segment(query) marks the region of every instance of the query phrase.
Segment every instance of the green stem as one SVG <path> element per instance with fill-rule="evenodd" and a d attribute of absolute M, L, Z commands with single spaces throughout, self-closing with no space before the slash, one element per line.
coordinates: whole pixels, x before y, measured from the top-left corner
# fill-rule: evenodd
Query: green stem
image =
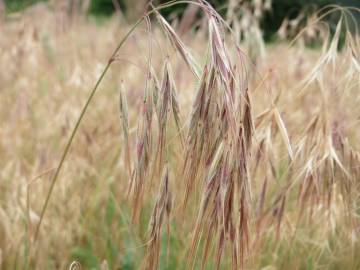
<path fill-rule="evenodd" d="M 81 122 L 87 110 L 90 103 L 98 89 L 99 86 L 110 67 L 116 55 L 125 42 L 131 34 L 142 21 L 145 16 L 143 16 L 136 22 L 119 43 L 114 51 L 102 73 L 97 81 L 88 98 L 81 112 L 79 117 L 76 122 L 75 126 L 68 141 L 61 157 L 61 159 L 53 176 L 51 180 L 51 184 L 46 198 L 45 203 L 42 209 L 39 222 L 36 229 L 34 237 L 34 243 L 37 240 L 42 222 L 53 190 L 57 179 L 58 179 L 59 174 L 73 141 Z"/>

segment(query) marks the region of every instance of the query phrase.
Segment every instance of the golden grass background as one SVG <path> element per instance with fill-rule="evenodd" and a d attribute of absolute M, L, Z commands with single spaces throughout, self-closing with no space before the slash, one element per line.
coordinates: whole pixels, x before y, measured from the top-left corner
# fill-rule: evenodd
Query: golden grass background
<path fill-rule="evenodd" d="M 159 269 L 182 269 L 191 264 L 200 270 L 206 236 L 199 237 L 198 248 L 191 250 L 206 174 L 213 169 L 208 163 L 200 163 L 186 208 L 182 206 L 187 180 L 183 172 L 185 146 L 181 142 L 179 132 L 169 111 L 165 148 L 168 173 L 167 187 L 171 194 L 171 209 L 168 222 L 161 227 L 158 242 L 154 247 L 150 222 L 154 206 L 162 203 L 162 167 L 146 178 L 138 220 L 132 220 L 134 202 L 128 192 L 132 176 L 127 173 L 127 160 L 119 100 L 121 88 L 128 105 L 129 139 L 132 167 L 136 166 L 136 146 L 141 128 L 148 59 L 148 30 L 145 22 L 133 33 L 121 49 L 102 83 L 81 124 L 50 199 L 38 239 L 34 242 L 34 234 L 53 174 L 76 121 L 91 89 L 100 75 L 117 43 L 130 27 L 116 18 L 100 24 L 81 17 L 69 22 L 61 13 L 41 9 L 31 10 L 19 17 L 1 23 L 0 58 L 2 69 L 0 76 L 0 269 L 67 269 L 73 260 L 79 261 L 84 269 L 157 269 L 150 261 L 159 255 Z M 300 41 L 291 46 L 287 41 L 264 45 L 259 40 L 240 44 L 241 49 L 252 58 L 245 57 L 253 124 L 252 144 L 247 163 L 250 187 L 248 227 L 249 239 L 243 262 L 244 269 L 356 269 L 360 268 L 359 249 L 360 111 L 359 83 L 360 75 L 358 37 L 349 34 L 343 48 L 338 52 L 336 34 L 332 39 L 323 39 L 323 49 L 308 49 Z M 164 61 L 168 61 L 171 75 L 176 85 L 180 122 L 180 133 L 185 139 L 188 133 L 193 105 L 200 84 L 154 19 L 152 23 L 152 65 L 160 83 L 163 78 Z M 181 37 L 201 67 L 209 60 L 207 31 L 205 27 L 196 32 L 190 31 Z M 227 240 L 219 268 L 231 269 L 231 240 Z M 209 248 L 206 269 L 216 269 L 217 241 Z M 154 132 L 152 159 L 156 156 L 158 130 Z M 229 58 L 234 59 L 237 52 L 229 50 Z M 343 22 L 339 31 L 347 33 Z M 228 33 L 225 41 L 231 43 Z"/>

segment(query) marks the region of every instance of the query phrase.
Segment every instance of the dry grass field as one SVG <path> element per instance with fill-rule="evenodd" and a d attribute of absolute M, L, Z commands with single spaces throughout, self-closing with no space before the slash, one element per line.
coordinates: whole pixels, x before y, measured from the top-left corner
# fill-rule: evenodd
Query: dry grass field
<path fill-rule="evenodd" d="M 196 32 L 191 29 L 181 34 L 152 8 L 151 20 L 145 17 L 116 53 L 111 55 L 131 26 L 114 18 L 100 22 L 79 16 L 70 20 L 60 12 L 39 7 L 1 21 L 0 54 L 0 269 L 156 269 L 360 269 L 360 87 L 360 39 L 348 31 L 347 10 L 332 10 L 343 15 L 328 35 L 328 28 L 315 19 L 293 42 L 283 41 L 264 45 L 253 29 L 246 33 L 244 42 L 236 43 L 237 32 L 230 32 L 223 20 L 206 2 L 198 1 L 203 16 Z M 89 104 L 69 145 L 74 128 L 95 84 L 107 68 L 106 72 Z M 315 30 L 321 47 L 312 49 L 303 45 Z"/>

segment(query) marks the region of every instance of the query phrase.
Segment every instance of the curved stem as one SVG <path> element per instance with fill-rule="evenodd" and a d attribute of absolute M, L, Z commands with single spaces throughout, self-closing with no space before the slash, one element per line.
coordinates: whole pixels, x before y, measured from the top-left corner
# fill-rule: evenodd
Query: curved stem
<path fill-rule="evenodd" d="M 42 222 L 53 190 L 57 179 L 58 179 L 59 174 L 73 141 L 81 122 L 87 110 L 89 105 L 98 89 L 99 86 L 110 67 L 116 55 L 125 42 L 131 34 L 142 21 L 145 16 L 143 16 L 135 23 L 119 43 L 110 58 L 107 64 L 91 92 L 77 120 L 74 128 L 67 143 L 55 172 L 52 178 L 51 177 L 51 182 L 49 190 L 43 207 L 40 216 L 39 222 L 36 229 L 34 237 L 34 243 L 37 240 Z"/>

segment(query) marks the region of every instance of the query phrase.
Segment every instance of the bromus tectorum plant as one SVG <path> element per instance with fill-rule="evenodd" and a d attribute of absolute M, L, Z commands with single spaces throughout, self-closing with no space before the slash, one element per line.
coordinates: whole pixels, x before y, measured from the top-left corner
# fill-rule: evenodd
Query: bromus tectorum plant
<path fill-rule="evenodd" d="M 83 135 L 90 146 L 93 137 L 79 128 L 92 100 L 110 69 L 122 60 L 120 51 L 144 23 L 146 34 L 146 50 L 136 50 L 143 65 L 139 68 L 143 74 L 144 81 L 121 74 L 117 83 L 121 136 L 121 148 L 104 173 L 90 165 L 96 179 L 107 179 L 96 186 L 97 191 L 107 186 L 106 197 L 94 196 L 89 204 L 106 206 L 105 222 L 94 227 L 106 235 L 105 244 L 111 251 L 102 265 L 106 270 L 117 263 L 112 236 L 129 245 L 121 256 L 123 264 L 118 267 L 126 269 L 128 261 L 134 261 L 132 268 L 161 269 L 165 266 L 190 269 L 233 269 L 274 267 L 280 269 L 316 268 L 329 266 L 325 259 L 333 253 L 352 252 L 351 259 L 344 259 L 344 265 L 354 269 L 359 265 L 357 249 L 358 245 L 360 186 L 359 115 L 360 51 L 359 38 L 349 30 L 354 23 L 348 9 L 333 6 L 316 14 L 305 29 L 321 29 L 322 47 L 315 60 L 303 45 L 302 31 L 289 46 L 266 48 L 267 55 L 257 59 L 256 70 L 244 51 L 239 36 L 206 0 L 193 1 L 174 1 L 155 7 L 150 3 L 147 11 L 128 31 L 115 49 L 80 112 L 54 173 L 39 217 L 32 217 L 31 195 L 28 189 L 24 213 L 26 228 L 25 268 L 29 268 L 32 249 L 31 243 L 38 244 L 45 239 L 43 221 L 58 180 L 76 135 Z M 197 51 L 191 47 L 196 43 L 187 40 L 160 13 L 164 8 L 182 4 L 195 5 L 201 12 L 202 25 L 194 37 L 202 36 Z M 321 19 L 337 11 L 341 15 L 333 28 L 324 28 Z M 90 245 L 89 250 L 74 251 L 71 256 L 75 257 L 92 252 L 98 246 Z M 75 241 L 96 237 L 85 229 Z M 131 78 L 141 82 L 141 94 L 135 93 Z M 126 235 L 113 224 L 114 219 L 128 227 Z M 114 183 L 110 175 L 117 170 L 123 181 Z M 308 261 L 299 263 L 296 257 L 298 253 L 311 257 Z M 117 198 L 116 185 L 122 186 L 123 198 Z M 171 259 L 176 251 L 177 265 L 171 266 Z M 298 63 L 290 62 L 291 57 L 298 59 Z M 3 231 L 11 231 L 7 223 Z M 147 231 L 142 229 L 143 223 L 148 227 Z M 131 209 L 129 215 L 126 208 L 129 204 Z M 72 192 L 63 188 L 62 193 Z M 97 134 L 97 126 L 92 133 Z M 90 231 L 94 228 L 84 226 Z"/>
<path fill-rule="evenodd" d="M 247 163 L 251 141 L 252 126 L 250 101 L 244 73 L 238 73 L 235 67 L 242 68 L 244 63 L 231 62 L 224 40 L 223 21 L 213 8 L 204 1 L 191 3 L 199 5 L 205 14 L 209 25 L 209 51 L 208 60 L 203 71 L 202 80 L 198 95 L 193 106 L 195 112 L 191 115 L 189 134 L 183 150 L 186 157 L 184 174 L 187 184 L 184 204 L 192 191 L 196 180 L 199 168 L 208 168 L 208 173 L 202 176 L 204 193 L 201 200 L 198 218 L 195 225 L 192 247 L 199 243 L 199 234 L 204 230 L 210 232 L 215 231 L 218 244 L 217 264 L 219 268 L 221 257 L 228 237 L 231 246 L 234 270 L 243 262 L 243 256 L 248 244 L 249 181 Z M 148 73 L 144 95 L 141 120 L 139 124 L 136 151 L 136 162 L 132 171 L 129 146 L 128 119 L 126 100 L 122 88 L 120 95 L 120 107 L 126 152 L 126 166 L 132 179 L 130 185 L 130 194 L 133 198 L 133 219 L 135 223 L 139 217 L 148 178 L 157 177 L 166 163 L 167 156 L 166 142 L 169 111 L 171 107 L 179 135 L 181 134 L 179 111 L 174 82 L 171 78 L 170 63 L 166 59 L 161 86 L 153 85 L 151 60 L 149 60 Z M 155 13 L 158 20 L 174 47 L 182 57 L 197 79 L 199 79 L 199 68 L 191 54 L 172 28 L 158 12 L 161 6 L 145 14 L 131 29 L 115 50 L 92 92 L 82 111 L 69 140 L 57 169 L 52 179 L 50 189 L 41 214 L 39 223 L 34 236 L 37 239 L 46 208 L 59 173 L 82 119 L 98 87 L 117 55 L 122 45 L 139 24 L 151 14 Z M 166 173 L 165 180 L 166 191 L 162 191 L 160 198 L 154 212 L 151 244 L 150 269 L 157 268 L 159 252 L 153 249 L 159 249 L 159 232 L 162 222 L 163 210 L 169 202 L 161 202 L 168 193 L 168 173 Z M 155 144 L 152 139 L 154 127 L 152 121 L 154 110 L 158 120 L 157 139 Z M 212 240 L 209 233 L 206 237 L 208 242 Z M 189 162 L 196 167 L 188 168 Z M 164 6 L 177 3 L 173 2 Z"/>
<path fill-rule="evenodd" d="M 172 28 L 157 10 L 164 7 L 153 8 L 137 22 L 117 47 L 94 88 L 78 120 L 53 178 L 35 235 L 37 237 L 46 208 L 59 173 L 82 118 L 101 81 L 112 63 L 121 47 L 128 37 L 145 18 L 149 25 L 148 15 L 154 13 L 172 45 L 180 54 L 196 79 L 200 79 L 200 73 L 202 73 L 201 83 L 193 107 L 187 139 L 182 150 L 185 157 L 183 175 L 186 185 L 184 206 L 193 191 L 194 186 L 200 186 L 203 192 L 190 251 L 196 253 L 201 234 L 205 231 L 206 246 L 202 264 L 204 269 L 210 241 L 216 241 L 217 249 L 216 264 L 218 269 L 226 245 L 230 243 L 233 269 L 237 269 L 243 263 L 249 240 L 248 222 L 250 191 L 248 165 L 253 129 L 249 91 L 247 84 L 246 72 L 236 70 L 244 67 L 242 53 L 236 43 L 232 45 L 238 56 L 232 61 L 225 40 L 224 21 L 206 1 L 188 3 L 199 5 L 207 18 L 209 30 L 207 61 L 202 72 L 194 58 Z M 148 71 L 136 141 L 136 160 L 132 170 L 129 140 L 127 104 L 122 86 L 120 97 L 120 109 L 126 152 L 125 159 L 130 179 L 130 194 L 133 199 L 133 221 L 136 222 L 139 218 L 143 202 L 143 197 L 151 178 L 159 176 L 168 160 L 167 137 L 167 128 L 171 109 L 179 137 L 181 138 L 180 108 L 178 104 L 175 83 L 172 78 L 170 64 L 166 58 L 161 84 L 157 85 L 150 58 L 149 60 Z M 165 208 L 169 219 L 169 197 L 168 171 L 166 170 L 160 194 L 152 218 L 149 261 L 148 269 L 156 269 L 158 265 L 160 244 L 159 235 Z M 155 134 L 152 118 L 158 119 L 158 126 Z M 200 170 L 208 173 L 200 175 Z M 166 6 L 178 3 L 174 1 Z M 153 142 L 156 133 L 158 138 Z"/>

